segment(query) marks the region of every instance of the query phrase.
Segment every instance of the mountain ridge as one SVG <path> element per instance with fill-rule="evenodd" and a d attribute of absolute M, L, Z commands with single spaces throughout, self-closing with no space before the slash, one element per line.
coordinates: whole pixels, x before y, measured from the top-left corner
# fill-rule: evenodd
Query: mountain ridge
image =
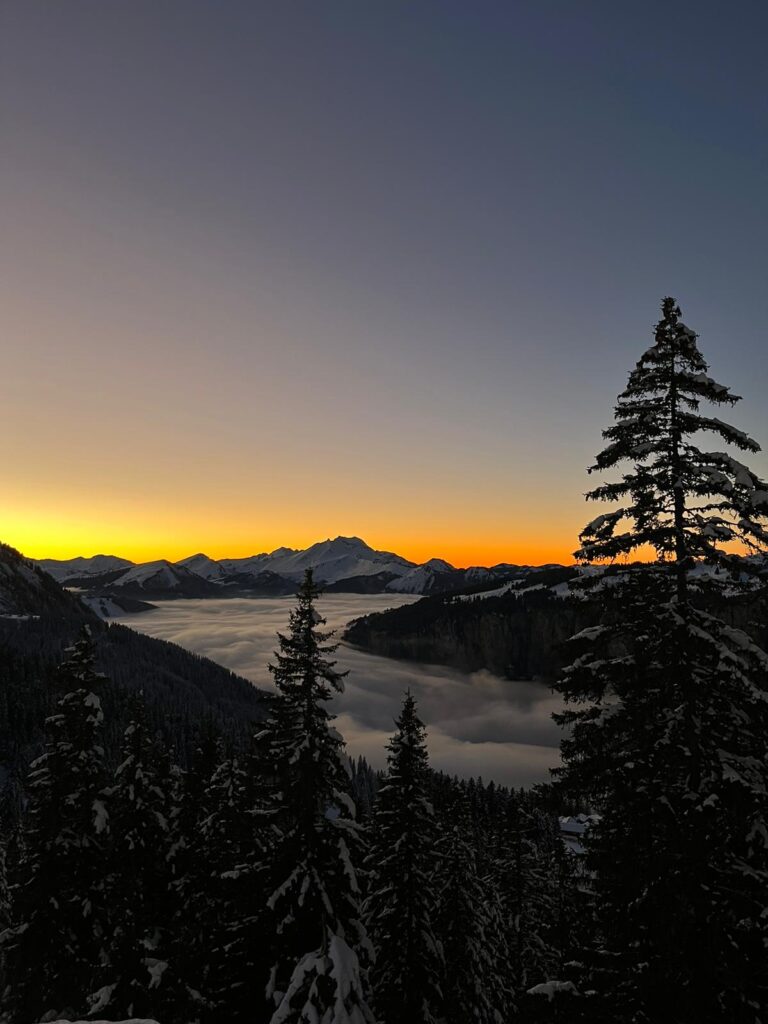
<path fill-rule="evenodd" d="M 393 552 L 376 550 L 359 537 L 339 536 L 316 542 L 304 550 L 285 547 L 245 557 L 214 559 L 201 551 L 174 562 L 162 559 L 137 564 L 113 555 L 100 555 L 63 560 L 42 559 L 35 563 L 69 588 L 81 590 L 87 597 L 101 599 L 100 607 L 108 608 L 109 601 L 127 598 L 145 600 L 185 597 L 192 598 L 241 596 L 286 596 L 294 593 L 306 569 L 311 567 L 319 584 L 332 592 L 402 593 L 423 594 L 448 592 L 500 582 L 525 568 L 505 564 L 494 567 L 473 567 L 458 569 L 444 559 L 433 558 L 419 564 Z"/>

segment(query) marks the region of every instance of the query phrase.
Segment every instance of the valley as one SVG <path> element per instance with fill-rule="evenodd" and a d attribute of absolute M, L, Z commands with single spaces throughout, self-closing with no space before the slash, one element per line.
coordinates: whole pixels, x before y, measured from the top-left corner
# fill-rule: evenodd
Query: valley
<path fill-rule="evenodd" d="M 502 784 L 521 786 L 549 780 L 549 768 L 558 763 L 559 730 L 549 717 L 560 705 L 545 683 L 502 678 L 488 670 L 466 670 L 415 660 L 394 660 L 343 642 L 336 653 L 339 670 L 348 671 L 344 692 L 335 698 L 336 726 L 343 735 L 351 757 L 363 756 L 376 768 L 384 767 L 385 744 L 406 689 L 416 696 L 429 724 L 431 759 L 434 767 L 453 774 L 491 778 Z M 273 685 L 268 666 L 276 645 L 276 632 L 285 632 L 293 598 L 261 599 L 161 601 L 152 612 L 121 617 L 119 623 L 205 656 L 267 690 Z M 327 593 L 318 602 L 318 611 L 327 618 L 328 628 L 341 632 L 350 621 L 366 615 L 395 614 L 419 607 L 423 602 L 411 595 L 358 595 Z"/>

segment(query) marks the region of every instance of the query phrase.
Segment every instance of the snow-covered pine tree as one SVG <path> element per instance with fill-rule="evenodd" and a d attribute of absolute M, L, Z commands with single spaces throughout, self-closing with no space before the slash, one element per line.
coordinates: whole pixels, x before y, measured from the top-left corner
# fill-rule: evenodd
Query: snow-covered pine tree
<path fill-rule="evenodd" d="M 408 691 L 396 723 L 397 729 L 388 746 L 388 770 L 377 795 L 367 867 L 369 876 L 369 895 L 365 903 L 365 922 L 376 953 L 376 960 L 370 975 L 375 1010 L 383 1024 L 398 1024 L 404 1020 L 414 1024 L 431 1024 L 439 1018 L 442 999 L 440 986 L 444 968 L 442 951 L 433 931 L 432 918 L 435 908 L 436 827 L 432 807 L 426 796 L 428 765 L 425 727 L 418 716 L 415 698 Z"/>
<path fill-rule="evenodd" d="M 378 775 L 363 756 L 359 756 L 356 761 L 350 760 L 351 774 L 351 791 L 356 804 L 358 820 L 365 822 L 372 814 L 380 782 Z"/>
<path fill-rule="evenodd" d="M 267 981 L 269 952 L 267 948 L 264 917 L 266 857 L 265 852 L 265 823 L 253 805 L 251 784 L 246 766 L 236 757 L 224 757 L 214 772 L 207 788 L 204 803 L 209 812 L 200 823 L 200 839 L 197 848 L 204 870 L 201 876 L 202 887 L 193 899 L 197 959 L 201 966 L 199 984 L 206 1002 L 200 1018 L 213 1024 L 225 1020 L 238 1024 L 252 1024 L 267 1017 L 267 1005 L 264 994 Z"/>
<path fill-rule="evenodd" d="M 593 576 L 611 597 L 603 622 L 574 638 L 578 656 L 558 683 L 568 705 L 560 720 L 572 730 L 563 743 L 562 782 L 576 793 L 589 793 L 603 820 L 590 830 L 588 865 L 595 871 L 596 904 L 604 940 L 598 961 L 613 966 L 598 982 L 607 987 L 613 1020 L 734 1021 L 757 1024 L 768 1001 L 765 894 L 768 889 L 768 811 L 765 740 L 768 729 L 768 657 L 748 635 L 712 614 L 725 601 L 720 577 L 734 590 L 749 565 L 724 545 L 737 541 L 754 554 L 767 544 L 768 485 L 728 452 L 702 450 L 695 441 L 709 433 L 745 452 L 760 450 L 753 439 L 717 418 L 700 413 L 700 402 L 732 405 L 738 398 L 710 377 L 693 332 L 682 323 L 676 302 L 665 298 L 653 346 L 641 357 L 616 407 L 616 423 L 604 433 L 610 444 L 599 454 L 592 472 L 626 464 L 620 480 L 595 487 L 588 498 L 622 503 L 584 528 L 578 557 L 585 561 L 609 561 L 650 545 L 659 560 L 646 566 L 627 566 L 612 578 Z"/>
<path fill-rule="evenodd" d="M 442 823 L 441 834 L 437 848 L 440 860 L 435 931 L 443 949 L 445 966 L 442 984 L 443 1006 L 440 1018 L 448 1024 L 506 1024 L 514 1007 L 511 979 L 513 971 L 507 941 L 507 928 L 498 887 L 493 876 L 478 871 L 478 852 L 474 845 L 468 799 L 461 787 L 457 786 Z"/>
<path fill-rule="evenodd" d="M 151 761 L 156 775 L 157 786 L 165 798 L 167 830 L 166 835 L 169 908 L 163 924 L 162 947 L 157 952 L 169 966 L 163 970 L 161 984 L 153 990 L 153 1013 L 166 1024 L 192 1024 L 200 1021 L 207 1007 L 204 991 L 209 961 L 205 930 L 213 915 L 203 901 L 210 899 L 209 870 L 204 856 L 201 824 L 209 815 L 211 809 L 207 803 L 210 784 L 220 753 L 221 737 L 212 720 L 200 722 L 189 768 L 183 771 L 167 745 L 154 744 Z M 134 712 L 142 721 L 142 709 L 134 703 Z"/>
<path fill-rule="evenodd" d="M 507 803 L 501 830 L 499 849 L 496 855 L 496 872 L 507 924 L 510 961 L 516 990 L 522 992 L 535 984 L 557 976 L 560 961 L 564 952 L 558 914 L 559 888 L 563 880 L 559 862 L 563 844 L 558 835 L 552 835 L 546 827 L 544 815 L 535 815 L 521 800 L 510 798 Z"/>
<path fill-rule="evenodd" d="M 164 997 L 158 990 L 164 983 L 163 976 L 169 965 L 166 956 L 166 928 L 174 918 L 168 795 L 163 789 L 158 768 L 158 752 L 148 730 L 143 693 L 132 698 L 131 720 L 125 730 L 121 761 L 115 771 L 114 782 L 107 792 L 112 832 L 111 860 L 107 881 L 110 909 L 110 936 L 98 987 L 91 997 L 91 1016 L 109 1015 L 117 1017 L 152 1016 Z"/>
<path fill-rule="evenodd" d="M 103 948 L 105 924 L 104 892 L 105 844 L 108 826 L 103 800 L 104 756 L 101 740 L 103 718 L 99 693 L 105 680 L 95 669 L 95 651 L 89 627 L 85 626 L 57 671 L 56 686 L 60 695 L 53 714 L 47 718 L 45 753 L 31 764 L 28 782 L 29 799 L 21 861 L 17 866 L 11 927 L 3 934 L 6 980 L 6 1008 L 12 1022 L 37 1021 L 53 1010 L 61 1014 L 83 1012 Z"/>
<path fill-rule="evenodd" d="M 201 1017 L 204 1002 L 200 990 L 208 952 L 201 957 L 199 945 L 196 949 L 190 939 L 192 927 L 197 918 L 197 906 L 193 901 L 197 889 L 194 884 L 199 875 L 197 865 L 200 856 L 198 823 L 200 815 L 190 814 L 187 787 L 188 775 L 176 761 L 174 748 L 158 734 L 153 745 L 153 760 L 157 786 L 164 798 L 165 809 L 161 812 L 167 824 L 165 843 L 165 868 L 168 880 L 167 901 L 162 912 L 162 940 L 155 952 L 156 957 L 169 965 L 162 972 L 161 984 L 153 988 L 153 1015 L 166 1024 L 195 1024 Z M 206 865 L 200 863 L 201 873 Z"/>
<path fill-rule="evenodd" d="M 367 1003 L 361 961 L 369 946 L 361 919 L 355 862 L 361 840 L 349 791 L 349 776 L 341 738 L 332 727 L 327 704 L 333 692 L 343 690 L 343 676 L 329 657 L 336 649 L 314 605 L 319 592 L 308 569 L 286 635 L 278 634 L 279 648 L 271 667 L 277 692 L 274 715 L 268 726 L 272 746 L 271 757 L 279 788 L 281 836 L 275 851 L 273 866 L 274 891 L 267 902 L 274 915 L 277 953 L 268 989 L 275 1006 L 271 1024 L 296 1024 L 309 1020 L 348 1024 L 366 1024 L 373 1019 Z"/>

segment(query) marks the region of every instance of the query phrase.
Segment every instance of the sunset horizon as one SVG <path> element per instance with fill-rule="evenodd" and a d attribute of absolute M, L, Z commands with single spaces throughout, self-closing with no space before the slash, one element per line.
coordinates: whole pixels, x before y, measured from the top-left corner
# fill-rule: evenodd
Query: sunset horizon
<path fill-rule="evenodd" d="M 460 546 L 448 544 L 438 550 L 434 544 L 392 540 L 369 535 L 363 530 L 344 532 L 332 532 L 325 535 L 301 536 L 278 543 L 267 541 L 262 544 L 224 543 L 212 539 L 210 543 L 186 544 L 171 542 L 167 546 L 157 542 L 150 546 L 133 546 L 107 539 L 102 543 L 92 542 L 84 547 L 61 540 L 52 543 L 26 544 L 14 543 L 13 537 L 1 538 L 27 557 L 36 560 L 52 559 L 65 561 L 80 557 L 90 558 L 100 554 L 117 556 L 139 563 L 161 560 L 177 562 L 201 552 L 213 559 L 239 559 L 271 552 L 282 547 L 303 550 L 317 543 L 339 537 L 358 537 L 375 550 L 393 552 L 417 564 L 436 558 L 445 560 L 457 568 L 468 568 L 474 566 L 491 566 L 504 563 L 520 565 L 573 564 L 575 544 L 557 547 L 543 540 L 539 546 L 491 545 L 483 548 L 473 547 L 470 552 Z"/>

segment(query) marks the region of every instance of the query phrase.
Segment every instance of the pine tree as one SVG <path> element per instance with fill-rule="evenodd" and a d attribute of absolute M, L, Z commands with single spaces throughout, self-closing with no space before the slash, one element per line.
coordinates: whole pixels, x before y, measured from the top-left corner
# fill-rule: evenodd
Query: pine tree
<path fill-rule="evenodd" d="M 559 910 L 559 894 L 564 882 L 561 864 L 562 843 L 558 834 L 554 835 L 543 820 L 532 812 L 519 799 L 508 800 L 504 818 L 496 869 L 508 927 L 508 941 L 515 986 L 518 991 L 523 991 L 535 984 L 556 977 L 567 942 L 562 932 Z"/>
<path fill-rule="evenodd" d="M 768 801 L 766 797 L 765 735 L 768 731 L 768 656 L 745 634 L 712 614 L 723 601 L 723 579 L 733 589 L 751 565 L 733 553 L 733 541 L 755 554 L 767 544 L 768 485 L 729 453 L 702 450 L 693 440 L 710 433 L 746 452 L 760 450 L 744 432 L 699 411 L 701 402 L 733 405 L 738 397 L 710 377 L 693 332 L 682 323 L 676 302 L 665 298 L 653 345 L 641 358 L 616 406 L 616 423 L 604 433 L 609 442 L 591 471 L 629 464 L 619 481 L 598 486 L 587 497 L 623 504 L 586 526 L 578 556 L 585 561 L 610 560 L 650 545 L 659 559 L 651 565 L 626 567 L 610 579 L 593 576 L 602 588 L 610 581 L 612 600 L 602 623 L 573 639 L 578 656 L 558 683 L 568 705 L 560 720 L 572 730 L 563 743 L 563 783 L 577 793 L 588 793 L 603 818 L 590 832 L 588 865 L 596 873 L 596 902 L 604 943 L 594 962 L 611 966 L 600 982 L 608 992 L 613 1020 L 734 1021 L 757 1024 L 768 1001 L 766 890 L 768 886 Z"/>
<path fill-rule="evenodd" d="M 108 793 L 113 840 L 107 884 L 111 916 L 111 933 L 99 986 L 91 998 L 91 1015 L 152 1016 L 163 997 L 159 990 L 165 983 L 163 976 L 169 965 L 166 956 L 167 926 L 174 918 L 168 795 L 162 787 L 158 769 L 159 755 L 147 726 L 143 695 L 134 698 L 132 718 L 125 731 L 121 760 Z"/>
<path fill-rule="evenodd" d="M 279 787 L 279 811 L 277 818 L 281 831 L 273 866 L 274 890 L 267 903 L 275 918 L 277 958 L 272 969 L 268 992 L 276 1004 L 271 1024 L 292 1024 L 307 1020 L 332 1021 L 336 1024 L 365 1024 L 372 1020 L 363 985 L 361 957 L 369 947 L 360 916 L 358 883 L 354 863 L 361 838 L 349 792 L 349 776 L 341 738 L 330 725 L 331 716 L 325 705 L 334 691 L 343 690 L 343 676 L 329 657 L 335 650 L 330 633 L 320 631 L 324 621 L 313 606 L 319 592 L 308 569 L 298 595 L 298 605 L 291 614 L 288 634 L 278 634 L 279 648 L 272 670 L 277 692 L 274 714 L 268 727 L 272 747 L 270 755 Z"/>
<path fill-rule="evenodd" d="M 267 978 L 267 951 L 263 907 L 265 900 L 265 849 L 264 824 L 253 804 L 253 789 L 246 766 L 236 757 L 224 757 L 214 772 L 206 792 L 205 805 L 210 811 L 200 824 L 199 856 L 204 867 L 201 889 L 194 898 L 198 961 L 201 965 L 200 986 L 204 993 L 206 1006 L 201 1019 L 213 1023 L 223 1020 L 246 1024 L 265 1018 L 267 1009 L 264 994 Z"/>
<path fill-rule="evenodd" d="M 513 968 L 507 943 L 507 931 L 501 898 L 494 877 L 478 871 L 478 852 L 473 843 L 468 798 L 460 787 L 455 793 L 442 827 L 439 845 L 440 863 L 435 929 L 443 949 L 445 965 L 442 989 L 444 999 L 442 1018 L 448 1024 L 505 1024 L 514 1006 L 511 982 Z"/>
<path fill-rule="evenodd" d="M 105 680 L 95 669 L 95 651 L 87 625 L 57 671 L 56 686 L 60 695 L 53 714 L 46 719 L 46 751 L 31 765 L 28 783 L 29 801 L 22 856 L 18 866 L 11 927 L 3 934 L 9 1015 L 13 1022 L 37 1021 L 51 1011 L 76 1013 L 83 1009 L 103 950 L 105 923 L 103 882 L 105 862 L 104 843 L 109 828 L 103 800 L 104 770 L 101 737 L 103 718 L 99 693 Z"/>
<path fill-rule="evenodd" d="M 409 691 L 405 697 L 396 732 L 389 743 L 388 770 L 376 801 L 371 844 L 367 865 L 371 876 L 370 893 L 365 905 L 366 925 L 376 952 L 376 961 L 370 975 L 377 1013 L 384 1024 L 397 1024 L 401 1021 L 430 1024 L 439 1016 L 442 999 L 440 985 L 443 969 L 442 951 L 435 937 L 432 925 L 436 861 L 434 851 L 436 832 L 433 810 L 425 791 L 428 769 L 425 729 L 417 714 L 415 700 Z"/>
<path fill-rule="evenodd" d="M 363 756 L 359 756 L 356 761 L 350 761 L 351 773 L 351 786 L 353 798 L 356 804 L 358 819 L 364 822 L 371 816 L 379 786 L 379 777 Z"/>
<path fill-rule="evenodd" d="M 198 921 L 200 915 L 194 899 L 197 891 L 193 883 L 199 876 L 196 862 L 200 855 L 198 840 L 198 815 L 188 815 L 189 803 L 186 785 L 188 776 L 175 759 L 175 752 L 165 739 L 159 735 L 155 737 L 152 752 L 157 786 L 164 799 L 163 817 L 167 825 L 165 840 L 165 862 L 161 869 L 167 880 L 165 891 L 166 898 L 162 911 L 162 931 L 155 958 L 167 964 L 152 994 L 153 1015 L 166 1024 L 190 1024 L 199 1020 L 203 1005 L 203 997 L 199 990 L 207 959 L 190 940 L 191 926 Z"/>

